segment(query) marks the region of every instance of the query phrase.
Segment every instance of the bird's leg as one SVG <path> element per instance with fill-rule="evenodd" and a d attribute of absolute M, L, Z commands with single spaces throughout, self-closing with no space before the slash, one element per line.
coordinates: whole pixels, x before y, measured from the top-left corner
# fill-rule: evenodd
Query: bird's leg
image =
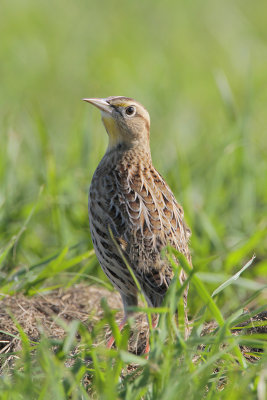
<path fill-rule="evenodd" d="M 185 340 L 187 340 L 189 338 L 190 334 L 189 322 L 188 318 L 187 305 L 187 298 L 189 286 L 187 284 L 187 286 L 184 293 L 183 297 L 184 305 L 184 309 L 185 327 Z"/>
<path fill-rule="evenodd" d="M 159 314 L 154 314 L 152 317 L 152 328 L 155 329 L 158 325 L 159 318 Z M 149 330 L 148 333 L 146 340 L 146 345 L 145 349 L 144 354 L 148 354 L 150 350 L 149 337 Z M 148 356 L 147 357 L 148 359 Z"/>
<path fill-rule="evenodd" d="M 118 327 L 120 332 L 121 332 L 121 331 L 125 325 L 127 320 L 127 315 L 124 315 L 124 317 L 122 321 L 121 322 Z M 110 349 L 114 343 L 115 341 L 115 339 L 113 335 L 112 335 L 108 341 L 107 344 L 107 348 Z"/>
<path fill-rule="evenodd" d="M 131 313 L 132 312 L 127 309 L 129 305 L 130 306 L 137 306 L 137 294 L 135 293 L 132 294 L 134 295 L 127 296 L 123 293 L 120 293 L 122 299 L 124 311 L 124 315 L 123 319 L 119 325 L 119 331 L 121 332 L 127 321 L 128 317 Z M 108 340 L 107 344 L 107 348 L 111 348 L 115 340 L 114 336 L 112 335 L 110 339 Z"/>
<path fill-rule="evenodd" d="M 188 295 L 189 285 L 187 285 L 185 289 L 183 294 L 184 312 L 185 330 L 185 340 L 189 339 L 190 331 L 188 318 L 187 305 L 187 299 Z M 183 285 L 183 284 L 186 279 L 186 275 L 184 271 L 182 269 L 179 278 L 181 285 Z"/>

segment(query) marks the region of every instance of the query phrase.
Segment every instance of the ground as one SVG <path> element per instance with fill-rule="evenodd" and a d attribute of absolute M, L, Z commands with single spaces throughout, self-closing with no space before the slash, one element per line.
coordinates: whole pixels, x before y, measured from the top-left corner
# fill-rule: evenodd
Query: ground
<path fill-rule="evenodd" d="M 54 338 L 62 338 L 65 332 L 62 326 L 59 322 L 60 319 L 66 322 L 75 320 L 79 320 L 90 329 L 103 315 L 103 311 L 100 304 L 101 298 L 105 297 L 111 309 L 119 309 L 116 318 L 119 321 L 122 317 L 122 306 L 120 295 L 116 292 L 111 292 L 104 288 L 79 284 L 67 289 L 61 289 L 55 290 L 47 294 L 40 294 L 30 297 L 19 294 L 12 296 L 7 296 L 1 300 L 0 311 L 0 354 L 7 353 L 13 353 L 20 349 L 20 339 L 15 321 L 17 321 L 31 340 L 34 342 L 39 341 L 42 330 L 48 336 Z M 144 316 L 138 314 L 137 321 L 137 335 L 131 335 L 129 346 L 129 350 L 140 355 L 145 345 L 145 338 L 147 330 L 147 325 Z M 110 331 L 106 325 L 104 341 L 110 336 Z M 14 358 L 14 354 L 5 360 L 2 368 Z"/>
<path fill-rule="evenodd" d="M 75 320 L 79 320 L 90 330 L 95 323 L 100 320 L 103 315 L 103 311 L 101 307 L 101 298 L 105 297 L 111 309 L 118 309 L 116 316 L 118 322 L 122 317 L 122 305 L 120 297 L 117 292 L 111 292 L 103 287 L 90 286 L 83 284 L 79 284 L 67 289 L 58 289 L 46 294 L 40 294 L 30 297 L 19 294 L 12 296 L 7 296 L 1 301 L 0 312 L 0 354 L 8 353 L 11 355 L 4 359 L 1 369 L 11 365 L 13 360 L 17 357 L 14 353 L 21 348 L 21 342 L 16 322 L 18 322 L 31 341 L 38 342 L 43 331 L 51 338 L 62 338 L 65 332 L 59 320 L 67 322 Z M 129 343 L 129 351 L 140 355 L 144 350 L 148 329 L 145 317 L 144 315 L 138 314 L 134 331 L 132 332 Z M 263 312 L 242 324 L 244 326 L 255 321 L 267 321 L 267 312 Z M 247 334 L 258 333 L 267 333 L 267 325 L 264 326 L 251 328 L 246 331 Z M 216 324 L 212 322 L 206 325 L 202 333 L 204 335 L 208 334 L 215 330 Z M 102 338 L 102 344 L 110 335 L 109 326 L 105 326 L 104 333 L 106 334 Z M 247 347 L 241 347 L 244 355 L 252 350 Z M 233 330 L 234 335 L 238 334 L 242 331 L 238 330 Z M 246 356 L 250 361 L 254 361 L 255 357 Z"/>

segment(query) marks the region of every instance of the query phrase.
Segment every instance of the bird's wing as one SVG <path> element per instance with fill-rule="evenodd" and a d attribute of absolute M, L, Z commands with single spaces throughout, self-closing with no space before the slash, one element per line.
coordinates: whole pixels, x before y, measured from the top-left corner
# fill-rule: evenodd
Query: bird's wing
<path fill-rule="evenodd" d="M 152 166 L 142 174 L 128 172 L 123 176 L 114 171 L 113 182 L 116 182 L 117 188 L 113 192 L 117 194 L 112 200 L 110 209 L 112 214 L 111 227 L 115 237 L 146 294 L 148 299 L 157 297 L 159 302 L 164 296 L 168 288 L 173 275 L 172 269 L 168 263 L 161 258 L 161 250 L 168 244 L 174 247 L 190 259 L 188 247 L 188 240 L 190 235 L 190 231 L 185 224 L 183 218 L 184 215 L 182 207 L 178 204 L 173 194 L 164 180 L 156 170 Z M 156 305 L 155 301 L 151 301 L 151 305 Z"/>

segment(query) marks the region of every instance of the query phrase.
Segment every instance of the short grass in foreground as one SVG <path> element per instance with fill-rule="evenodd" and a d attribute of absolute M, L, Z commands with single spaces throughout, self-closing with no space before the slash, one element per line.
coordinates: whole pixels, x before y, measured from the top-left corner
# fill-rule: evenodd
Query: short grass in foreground
<path fill-rule="evenodd" d="M 229 399 L 252 398 L 264 399 L 267 358 L 266 334 L 248 335 L 244 333 L 236 336 L 231 334 L 231 327 L 242 325 L 242 321 L 262 311 L 263 307 L 256 310 L 250 315 L 242 316 L 244 304 L 240 305 L 234 312 L 225 319 L 200 279 L 191 271 L 186 259 L 170 248 L 167 257 L 172 260 L 171 253 L 175 255 L 188 273 L 191 289 L 197 292 L 198 312 L 194 317 L 192 332 L 188 341 L 184 341 L 183 315 L 179 316 L 179 329 L 173 316 L 176 308 L 182 310 L 183 289 L 179 283 L 177 265 L 172 261 L 176 273 L 164 305 L 159 311 L 161 315 L 158 329 L 151 332 L 151 348 L 149 359 L 128 352 L 129 327 L 121 335 L 117 328 L 114 311 L 103 300 L 104 317 L 96 322 L 90 333 L 85 325 L 76 320 L 68 324 L 62 320 L 58 322 L 66 333 L 64 339 L 50 338 L 42 334 L 39 342 L 32 342 L 24 332 L 20 325 L 15 321 L 23 349 L 15 354 L 16 358 L 15 364 L 3 370 L 0 385 L 1 399 L 88 399 L 93 397 L 108 399 L 175 399 L 184 397 L 188 399 L 213 398 Z M 100 342 L 105 324 L 109 324 L 115 336 L 117 348 L 109 350 Z M 218 325 L 202 336 L 204 324 L 212 318 Z M 247 305 L 258 295 L 256 291 L 247 301 Z M 2 362 L 12 354 L 2 354 Z M 241 352 L 240 345 L 250 350 Z M 267 322 L 261 321 L 259 325 L 265 327 Z M 154 310 L 144 309 L 148 314 Z"/>

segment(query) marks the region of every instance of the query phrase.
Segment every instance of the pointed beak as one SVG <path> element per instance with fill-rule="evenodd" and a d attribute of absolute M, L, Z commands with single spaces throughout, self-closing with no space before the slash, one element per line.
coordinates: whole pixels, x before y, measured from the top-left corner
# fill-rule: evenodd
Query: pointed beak
<path fill-rule="evenodd" d="M 83 101 L 90 103 L 100 109 L 100 110 L 111 114 L 112 112 L 112 108 L 108 102 L 103 98 L 84 98 Z"/>

